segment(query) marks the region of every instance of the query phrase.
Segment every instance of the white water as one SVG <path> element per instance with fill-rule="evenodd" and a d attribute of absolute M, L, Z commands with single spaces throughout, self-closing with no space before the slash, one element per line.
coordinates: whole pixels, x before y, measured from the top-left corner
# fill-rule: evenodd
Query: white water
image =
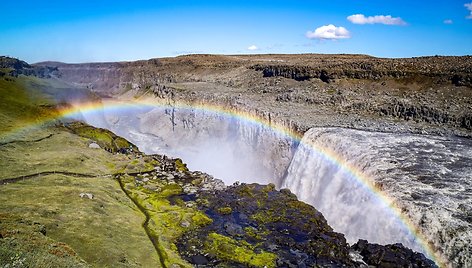
<path fill-rule="evenodd" d="M 304 136 L 300 145 L 289 167 L 287 176 L 281 187 L 290 189 L 303 201 L 313 205 L 320 210 L 334 229 L 345 234 L 348 242 L 355 243 L 360 238 L 365 239 L 373 243 L 388 244 L 394 242 L 401 242 L 405 245 L 416 250 L 421 250 L 414 237 L 405 227 L 392 212 L 387 205 L 380 200 L 377 195 L 370 191 L 346 170 L 335 162 L 327 160 L 326 156 L 314 150 L 309 144 L 315 144 L 319 146 L 332 148 L 352 165 L 360 168 L 363 174 L 374 176 L 379 168 L 375 160 L 377 156 L 368 152 L 359 139 L 352 134 L 338 141 L 328 130 L 310 129 Z M 359 143 L 353 142 L 358 139 Z"/>
<path fill-rule="evenodd" d="M 265 184 L 272 182 L 279 186 L 284 173 L 293 155 L 294 141 L 280 134 L 275 133 L 267 127 L 258 124 L 246 122 L 227 116 L 203 110 L 164 108 L 141 108 L 137 107 L 124 110 L 114 110 L 108 109 L 98 112 L 84 113 L 81 119 L 94 126 L 110 129 L 118 135 L 123 136 L 139 147 L 141 151 L 150 154 L 163 154 L 173 157 L 182 158 L 191 170 L 201 170 L 223 180 L 225 184 L 230 185 L 237 181 L 242 182 L 257 182 Z"/>
<path fill-rule="evenodd" d="M 305 133 L 302 143 L 313 143 L 330 148 L 352 165 L 362 170 L 365 175 L 382 186 L 383 192 L 392 198 L 401 209 L 403 214 L 410 218 L 413 223 L 418 226 L 427 239 L 444 253 L 453 267 L 470 267 L 472 263 L 472 224 L 472 141 L 465 139 L 403 134 L 371 132 L 339 128 L 314 128 Z M 362 237 L 372 242 L 387 243 L 399 242 L 418 251 L 424 252 L 402 226 L 376 198 L 370 191 L 366 191 L 356 180 L 336 165 L 331 164 L 313 150 L 301 145 L 295 155 L 288 170 L 288 174 L 281 186 L 292 190 L 304 201 L 313 205 L 321 211 L 335 230 L 344 233 L 351 243 Z"/>

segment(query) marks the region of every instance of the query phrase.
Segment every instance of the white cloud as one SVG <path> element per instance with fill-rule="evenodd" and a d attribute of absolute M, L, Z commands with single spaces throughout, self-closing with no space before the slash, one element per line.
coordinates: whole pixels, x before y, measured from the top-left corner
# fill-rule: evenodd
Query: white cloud
<path fill-rule="evenodd" d="M 258 47 L 256 45 L 252 45 L 247 48 L 248 50 L 253 51 L 258 50 Z"/>
<path fill-rule="evenodd" d="M 329 24 L 329 25 L 322 26 L 318 28 L 313 31 L 309 31 L 306 33 L 306 37 L 310 39 L 316 39 L 314 38 L 321 39 L 344 39 L 349 38 L 351 37 L 349 32 L 346 28 L 342 27 L 337 27 L 333 24 Z"/>
<path fill-rule="evenodd" d="M 442 22 L 445 24 L 453 24 L 453 20 L 449 19 L 447 19 Z"/>
<path fill-rule="evenodd" d="M 468 19 L 472 19 L 472 1 L 471 3 L 467 3 L 463 5 L 470 11 L 470 12 L 469 16 L 465 17 Z"/>
<path fill-rule="evenodd" d="M 368 17 L 362 14 L 357 14 L 346 17 L 348 20 L 355 24 L 375 24 L 396 25 L 404 25 L 408 24 L 399 17 L 394 18 L 390 15 L 385 16 L 385 15 L 368 16 Z"/>

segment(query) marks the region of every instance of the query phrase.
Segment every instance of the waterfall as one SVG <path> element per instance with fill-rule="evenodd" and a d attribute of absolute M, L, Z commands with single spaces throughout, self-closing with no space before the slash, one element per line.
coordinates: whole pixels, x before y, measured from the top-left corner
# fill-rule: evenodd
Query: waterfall
<path fill-rule="evenodd" d="M 139 147 L 141 151 L 150 154 L 164 154 L 168 156 L 182 158 L 191 170 L 198 170 L 206 172 L 222 180 L 228 185 L 232 184 L 236 181 L 250 183 L 256 182 L 263 184 L 273 183 L 280 187 L 282 178 L 292 158 L 296 142 L 280 133 L 275 132 L 267 126 L 253 122 L 210 111 L 187 108 L 158 107 L 152 108 L 135 107 L 123 110 L 119 109 L 107 109 L 97 112 L 96 117 L 92 113 L 84 117 L 88 123 L 98 127 L 104 127 L 129 140 Z"/>
<path fill-rule="evenodd" d="M 364 186 L 350 173 L 337 163 L 329 160 L 326 156 L 315 150 L 309 144 L 316 144 L 320 146 L 327 146 L 351 164 L 359 168 L 367 175 L 374 176 L 379 170 L 386 169 L 379 167 L 376 152 L 371 144 L 366 144 L 363 140 L 360 132 L 344 133 L 342 129 L 317 129 L 313 128 L 306 132 L 290 165 L 281 188 L 288 188 L 293 192 L 303 201 L 312 205 L 321 211 L 335 231 L 344 233 L 349 243 L 353 243 L 360 239 L 366 239 L 372 242 L 384 244 L 400 242 L 407 246 L 418 250 L 422 249 L 415 243 L 415 239 L 393 214 L 391 210 L 372 192 Z"/>

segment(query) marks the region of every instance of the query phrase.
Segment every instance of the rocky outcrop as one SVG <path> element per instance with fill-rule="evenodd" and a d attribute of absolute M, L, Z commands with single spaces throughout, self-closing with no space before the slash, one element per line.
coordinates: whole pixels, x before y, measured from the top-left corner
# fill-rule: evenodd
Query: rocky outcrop
<path fill-rule="evenodd" d="M 393 103 L 385 104 L 377 110 L 381 115 L 390 116 L 406 120 L 415 120 L 441 125 L 453 125 L 454 127 L 458 127 L 470 130 L 472 130 L 472 114 L 463 113 L 455 114 L 448 113 L 447 111 L 442 111 L 425 104 L 415 104 L 404 102 L 395 99 Z"/>
<path fill-rule="evenodd" d="M 350 58 L 340 58 L 339 56 L 333 55 L 332 59 L 315 59 L 313 62 L 301 64 L 297 63 L 293 64 L 274 63 L 266 64 L 254 64 L 251 68 L 262 73 L 264 77 L 283 77 L 301 81 L 307 80 L 313 78 L 317 78 L 324 82 L 328 83 L 335 79 L 357 79 L 376 80 L 394 78 L 392 79 L 415 80 L 430 80 L 439 83 L 449 83 L 459 86 L 472 86 L 472 74 L 470 70 L 472 57 L 468 56 L 462 57 L 426 57 L 406 59 L 392 59 L 358 58 L 354 57 Z"/>
<path fill-rule="evenodd" d="M 365 240 L 360 240 L 355 244 L 351 248 L 362 256 L 362 260 L 369 266 L 382 267 L 435 267 L 435 263 L 428 259 L 422 254 L 416 253 L 400 244 L 394 244 L 383 246 L 376 244 L 372 244 Z"/>
<path fill-rule="evenodd" d="M 56 67 L 46 66 L 32 66 L 25 62 L 18 59 L 2 56 L 0 56 L 0 77 L 7 75 L 15 77 L 19 75 L 29 75 L 36 76 L 42 78 L 50 78 L 58 71 Z"/>

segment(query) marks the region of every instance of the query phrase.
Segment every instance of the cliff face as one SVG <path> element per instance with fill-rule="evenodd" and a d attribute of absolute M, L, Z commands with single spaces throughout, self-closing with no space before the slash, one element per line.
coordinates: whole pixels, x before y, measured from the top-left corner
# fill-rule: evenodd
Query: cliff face
<path fill-rule="evenodd" d="M 405 59 L 400 59 L 352 58 L 337 59 L 335 55 L 332 59 L 323 59 L 319 62 L 313 62 L 309 64 L 294 64 L 288 65 L 283 63 L 277 64 L 257 64 L 251 67 L 263 73 L 264 77 L 269 77 L 280 76 L 301 81 L 316 78 L 328 83 L 336 79 L 356 79 L 377 80 L 393 78 L 409 80 L 414 79 L 422 81 L 433 81 L 438 84 L 445 84 L 449 83 L 458 86 L 472 86 L 472 74 L 470 68 L 470 63 L 472 57 L 468 56 L 462 57 L 428 57 Z"/>
<path fill-rule="evenodd" d="M 424 131 L 443 134 L 471 135 L 472 99 L 472 57 L 426 57 L 406 59 L 382 59 L 359 55 L 276 55 L 232 56 L 192 55 L 173 58 L 167 58 L 133 62 L 81 64 L 40 63 L 36 66 L 48 66 L 59 71 L 54 74 L 75 85 L 86 87 L 102 96 L 113 96 L 118 94 L 151 93 L 160 98 L 181 99 L 192 101 L 211 101 L 265 115 L 272 114 L 271 118 L 302 131 L 314 126 L 338 126 L 387 131 L 402 129 L 415 132 Z M 401 119 L 393 125 L 389 123 L 392 119 Z M 316 119 L 311 115 L 314 110 L 317 114 Z"/>

